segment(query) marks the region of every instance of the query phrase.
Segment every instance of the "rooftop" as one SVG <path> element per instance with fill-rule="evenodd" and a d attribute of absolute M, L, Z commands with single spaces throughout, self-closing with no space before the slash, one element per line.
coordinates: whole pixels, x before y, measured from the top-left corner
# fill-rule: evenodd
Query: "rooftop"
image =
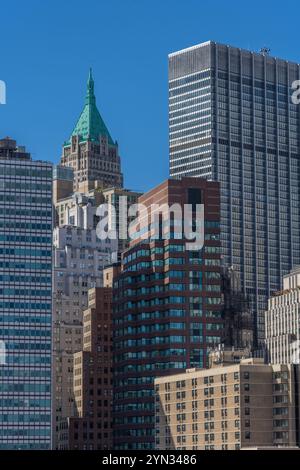
<path fill-rule="evenodd" d="M 89 75 L 87 85 L 87 91 L 85 100 L 85 104 L 83 109 L 72 133 L 69 140 L 64 143 L 64 146 L 69 146 L 71 142 L 73 136 L 79 136 L 79 141 L 85 141 L 90 140 L 95 142 L 99 141 L 99 137 L 104 135 L 108 137 L 108 142 L 110 145 L 114 145 L 112 138 L 102 118 L 96 105 L 96 98 L 94 92 L 94 82 L 92 74 L 92 70 L 90 68 Z"/>
<path fill-rule="evenodd" d="M 288 61 L 284 59 L 273 56 L 269 54 L 269 49 L 263 46 L 261 50 L 261 51 L 254 51 L 225 44 L 210 40 L 191 46 L 168 54 L 168 57 L 171 58 L 178 55 L 194 50 L 207 46 L 215 44 L 226 47 L 232 49 L 238 50 L 242 52 L 246 52 L 256 56 L 259 56 L 266 55 L 266 57 L 270 57 L 272 59 L 279 60 L 285 62 L 293 63 L 299 65 L 299 64 L 294 61 Z M 263 54 L 262 50 L 263 51 L 268 51 L 268 53 Z"/>

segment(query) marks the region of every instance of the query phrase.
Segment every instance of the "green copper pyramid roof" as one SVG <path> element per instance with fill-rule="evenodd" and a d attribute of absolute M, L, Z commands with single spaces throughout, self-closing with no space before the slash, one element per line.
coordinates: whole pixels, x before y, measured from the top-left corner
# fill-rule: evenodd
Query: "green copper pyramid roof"
<path fill-rule="evenodd" d="M 90 140 L 95 141 L 99 141 L 99 135 L 106 135 L 108 138 L 108 143 L 113 145 L 114 143 L 108 130 L 97 108 L 96 103 L 96 98 L 94 92 L 94 81 L 92 75 L 92 71 L 90 68 L 89 75 L 87 85 L 87 92 L 85 101 L 85 105 L 82 112 L 72 133 L 69 141 L 65 142 L 65 145 L 70 145 L 71 140 L 72 136 L 79 135 L 80 137 L 80 141 L 85 141 Z"/>

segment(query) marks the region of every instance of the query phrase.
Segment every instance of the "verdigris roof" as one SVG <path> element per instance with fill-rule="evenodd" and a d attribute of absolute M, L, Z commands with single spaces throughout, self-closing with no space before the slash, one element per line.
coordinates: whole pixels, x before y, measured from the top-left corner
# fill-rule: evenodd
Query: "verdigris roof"
<path fill-rule="evenodd" d="M 99 135 L 106 135 L 108 138 L 108 143 L 113 145 L 114 143 L 108 130 L 97 108 L 96 103 L 96 98 L 94 92 L 94 81 L 92 75 L 92 71 L 90 68 L 89 75 L 87 85 L 87 92 L 85 100 L 85 104 L 83 109 L 72 133 L 69 141 L 65 142 L 65 145 L 69 145 L 71 141 L 72 136 L 80 136 L 80 141 L 85 141 L 89 140 L 94 141 L 99 141 Z"/>

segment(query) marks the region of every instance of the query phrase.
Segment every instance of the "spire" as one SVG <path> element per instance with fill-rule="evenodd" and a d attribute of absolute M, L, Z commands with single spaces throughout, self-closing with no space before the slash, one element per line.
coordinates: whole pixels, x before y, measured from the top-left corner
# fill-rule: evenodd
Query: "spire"
<path fill-rule="evenodd" d="M 100 135 L 105 135 L 108 137 L 108 141 L 110 145 L 115 145 L 106 126 L 97 108 L 96 103 L 96 98 L 94 92 L 94 80 L 92 74 L 92 70 L 90 67 L 89 74 L 87 84 L 87 89 L 84 108 L 71 135 L 71 138 L 64 145 L 69 145 L 71 141 L 72 136 L 80 136 L 80 140 L 83 141 L 90 140 L 94 141 L 98 141 Z"/>
<path fill-rule="evenodd" d="M 89 73 L 87 85 L 86 104 L 96 104 L 96 99 L 94 93 L 94 82 L 92 74 L 92 68 L 90 68 L 89 71 Z"/>

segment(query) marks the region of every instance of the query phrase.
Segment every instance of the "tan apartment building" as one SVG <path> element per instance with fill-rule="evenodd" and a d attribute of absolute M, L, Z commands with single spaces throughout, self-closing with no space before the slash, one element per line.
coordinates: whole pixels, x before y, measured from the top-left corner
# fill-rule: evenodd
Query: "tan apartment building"
<path fill-rule="evenodd" d="M 83 345 L 82 350 L 74 354 L 73 358 L 74 362 L 73 367 L 74 372 L 73 379 L 75 412 L 62 422 L 59 434 L 59 450 L 101 450 L 110 449 L 112 444 L 112 420 L 111 416 L 112 404 L 112 340 L 111 315 L 112 289 L 108 287 L 90 288 L 88 308 L 83 313 Z"/>
<path fill-rule="evenodd" d="M 155 392 L 156 450 L 234 450 L 259 447 L 299 446 L 299 365 L 268 365 L 263 363 L 263 359 L 241 359 L 240 363 L 223 366 L 219 366 L 204 370 L 191 369 L 181 374 L 156 378 L 155 383 Z"/>
<path fill-rule="evenodd" d="M 98 287 L 88 290 L 88 307 L 83 313 L 82 348 L 73 355 L 73 380 L 74 412 L 66 419 L 61 421 L 59 433 L 59 449 L 64 450 L 68 449 L 79 450 L 107 450 L 112 448 L 112 285 L 113 279 L 119 271 L 119 265 L 111 265 L 103 271 L 103 281 L 104 287 Z"/>

